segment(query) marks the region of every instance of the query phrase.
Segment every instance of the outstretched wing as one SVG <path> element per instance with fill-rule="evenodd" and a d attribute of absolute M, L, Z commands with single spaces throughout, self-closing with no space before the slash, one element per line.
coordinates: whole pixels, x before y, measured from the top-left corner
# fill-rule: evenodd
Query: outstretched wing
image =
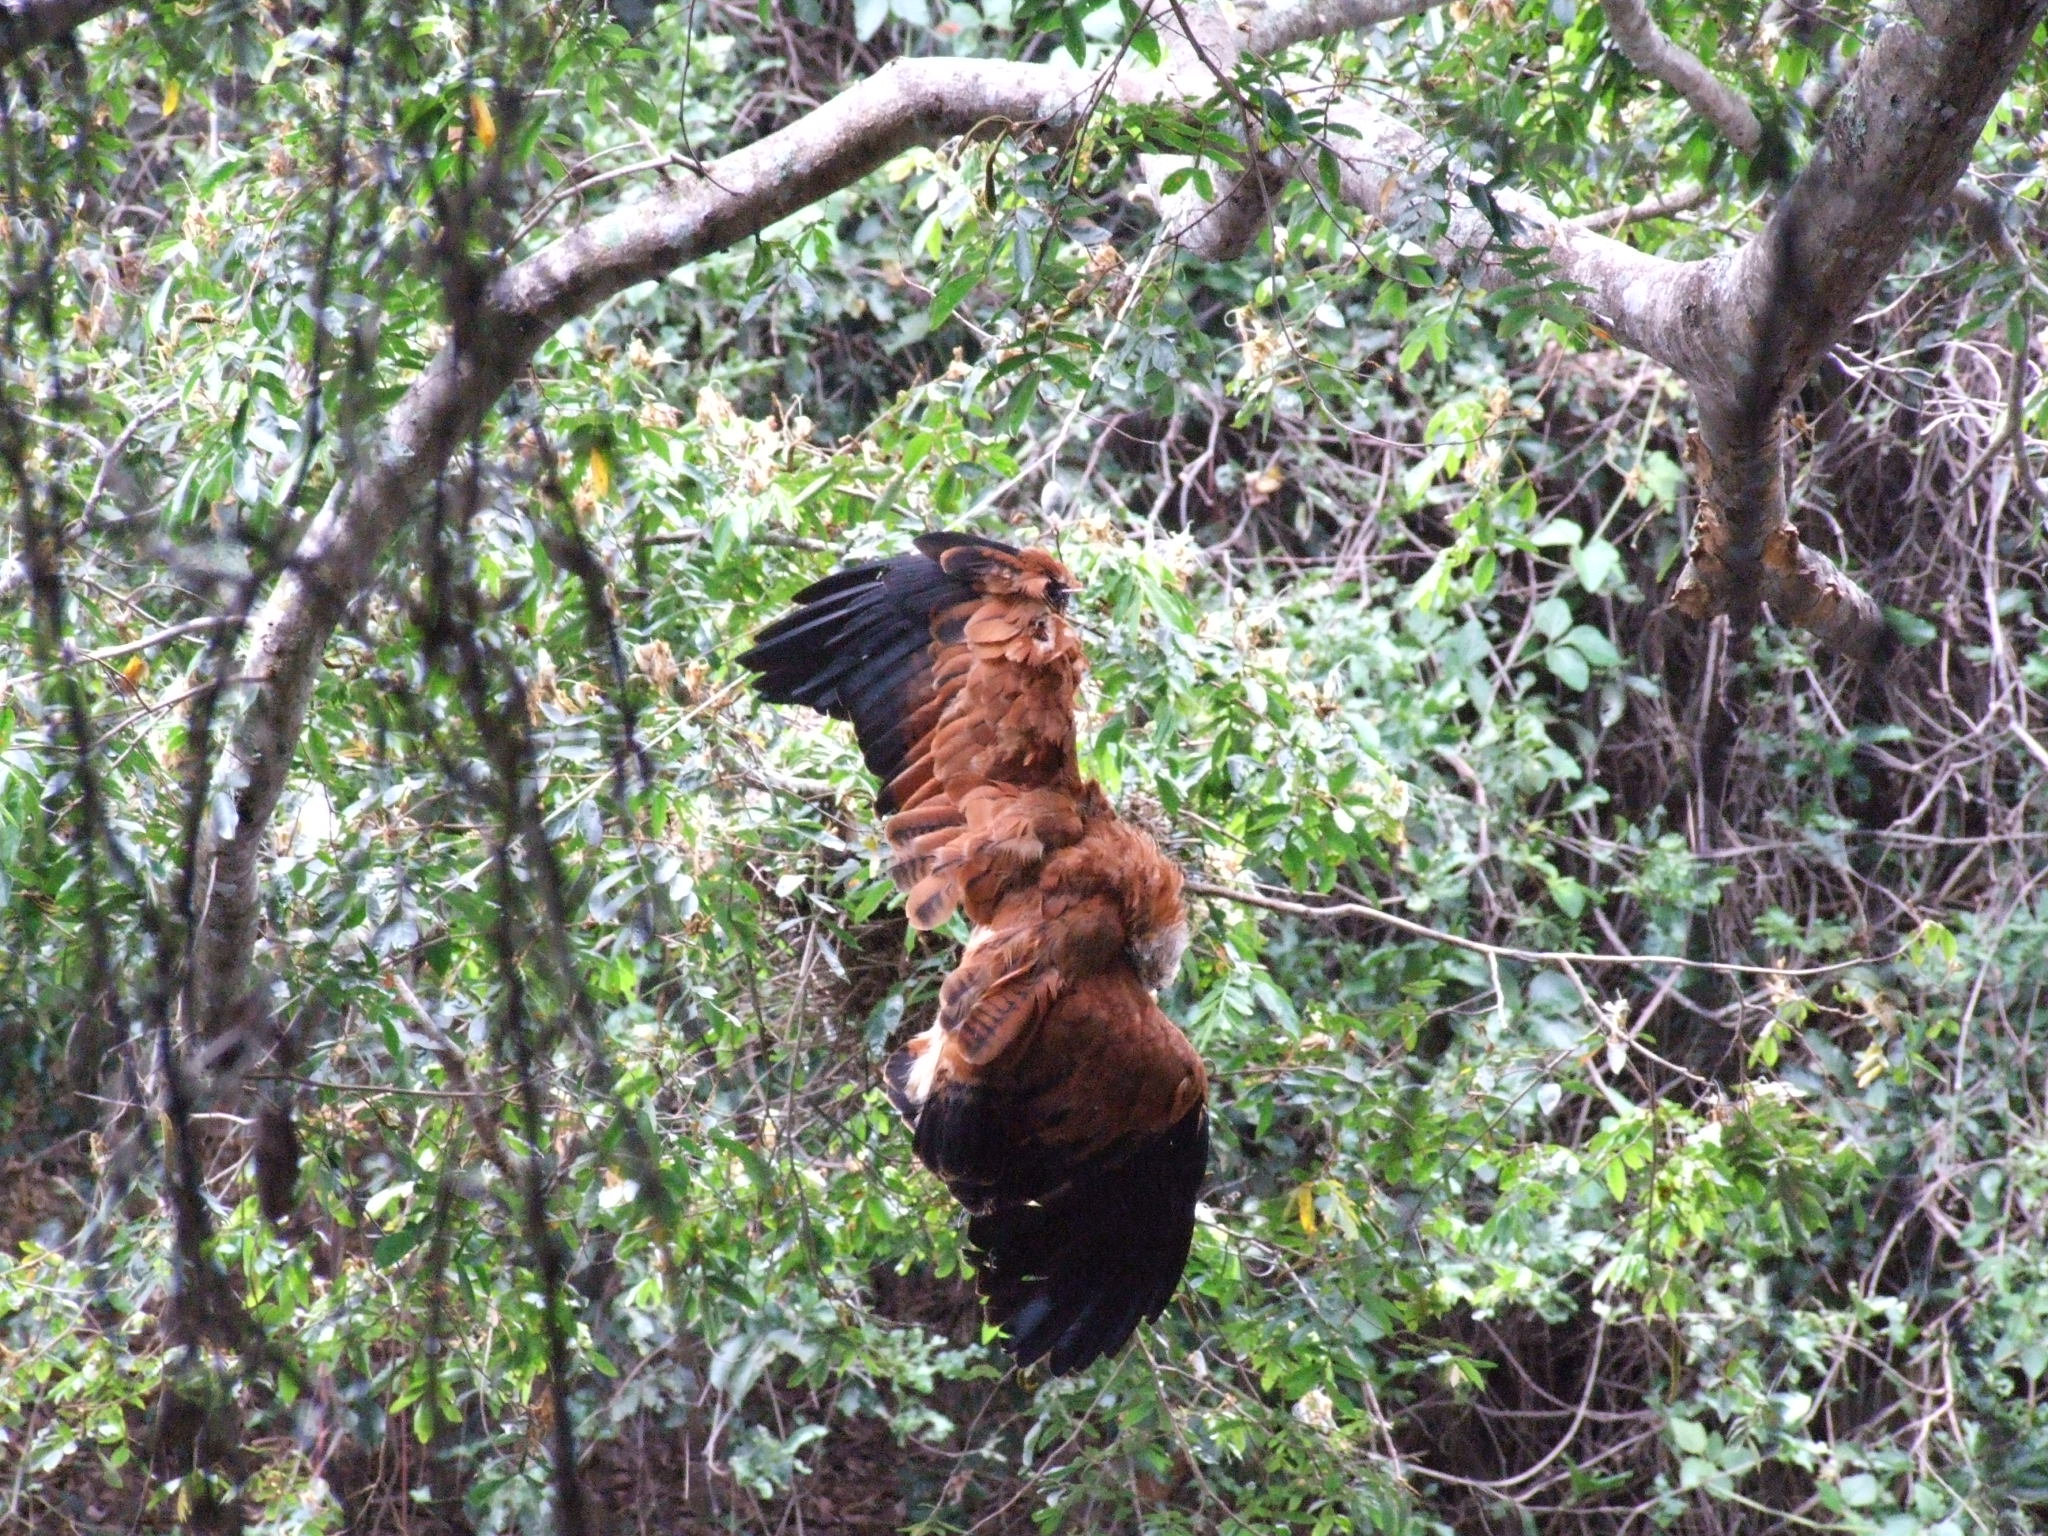
<path fill-rule="evenodd" d="M 1077 637 L 1063 615 L 1073 578 L 1052 555 L 967 535 L 931 532 L 916 539 L 916 552 L 840 571 L 797 594 L 795 610 L 762 630 L 740 663 L 761 674 L 757 690 L 770 702 L 803 704 L 852 723 L 868 766 L 882 783 L 876 804 L 886 816 L 897 881 L 911 891 L 910 918 L 918 928 L 939 925 L 976 890 L 993 900 L 1051 849 L 1079 839 L 1082 786 L 1075 755 L 1074 698 L 1085 664 Z"/>
<path fill-rule="evenodd" d="M 1017 1359 L 1072 1371 L 1121 1346 L 1141 1320 L 1158 1315 L 1183 1272 L 1207 1153 L 1206 1078 L 1198 1055 L 1152 997 L 1174 971 L 1186 941 L 1180 872 L 1144 833 L 1117 820 L 1100 788 L 1078 775 L 1073 707 L 1084 658 L 1063 613 L 1072 578 L 1051 556 L 973 537 L 928 533 L 911 554 L 838 572 L 798 594 L 796 610 L 763 630 L 741 663 L 758 672 L 761 696 L 850 720 L 871 770 L 911 923 L 929 929 L 963 907 L 975 927 L 965 955 L 943 985 L 935 1024 L 891 1057 L 884 1072 L 891 1098 L 912 1126 L 917 1153 L 966 1207 L 981 1288 Z"/>

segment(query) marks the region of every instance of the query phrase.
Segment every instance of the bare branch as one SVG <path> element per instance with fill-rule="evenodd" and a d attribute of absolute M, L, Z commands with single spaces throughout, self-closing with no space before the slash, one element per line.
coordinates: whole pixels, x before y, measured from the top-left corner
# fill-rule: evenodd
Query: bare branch
<path fill-rule="evenodd" d="M 30 52 L 68 34 L 79 26 L 119 7 L 122 0 L 0 0 L 0 68 L 8 67 Z"/>
<path fill-rule="evenodd" d="M 1245 48 L 1255 56 L 1269 56 L 1298 43 L 1376 25 L 1424 12 L 1446 2 L 1442 0 L 1301 0 L 1292 4 L 1269 4 L 1256 0 L 1239 6 Z"/>
<path fill-rule="evenodd" d="M 1500 959 L 1537 964 L 1622 966 L 1684 969 L 1769 979 L 1833 974 L 1870 963 L 1870 957 L 1793 968 L 1705 960 L 1672 955 L 1535 950 L 1494 944 L 1429 926 L 1407 916 L 1358 901 L 1308 903 L 1269 893 L 1285 887 L 1268 887 L 1256 892 L 1191 878 L 1184 886 L 1189 893 L 1295 916 L 1326 921 L 1363 919 L 1421 939 Z"/>
<path fill-rule="evenodd" d="M 1670 39 L 1651 17 L 1646 0 L 1602 0 L 1609 27 L 1618 48 L 1641 72 L 1671 87 L 1702 117 L 1712 124 L 1734 147 L 1746 154 L 1754 154 L 1762 142 L 1762 126 L 1749 104 L 1739 93 L 1712 73 L 1695 54 Z"/>
<path fill-rule="evenodd" d="M 2005 201 L 1966 177 L 1953 188 L 1951 200 L 1959 218 L 1974 239 L 1995 251 L 2002 261 L 2021 266 L 2025 259 L 2004 222 Z"/>
<path fill-rule="evenodd" d="M 1604 231 L 1623 227 L 1630 224 L 1668 217 L 1701 206 L 1714 195 L 1713 190 L 1702 183 L 1627 205 L 1606 209 L 1570 220 L 1573 225 L 1582 229 Z"/>

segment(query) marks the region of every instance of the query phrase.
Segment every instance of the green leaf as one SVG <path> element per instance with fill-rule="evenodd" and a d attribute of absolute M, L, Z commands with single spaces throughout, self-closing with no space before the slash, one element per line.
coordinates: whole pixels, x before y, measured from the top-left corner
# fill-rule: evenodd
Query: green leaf
<path fill-rule="evenodd" d="M 1603 538 L 1594 537 L 1572 553 L 1571 562 L 1580 581 L 1587 591 L 1593 593 L 1601 592 L 1621 567 L 1621 555 L 1616 547 Z"/>
<path fill-rule="evenodd" d="M 1574 690 L 1584 690 L 1590 681 L 1590 669 L 1585 658 L 1577 649 L 1559 643 L 1550 647 L 1543 653 L 1546 667 L 1561 681 Z"/>
<path fill-rule="evenodd" d="M 1621 666 L 1622 655 L 1605 634 L 1590 626 L 1577 624 L 1564 637 L 1562 643 L 1576 649 L 1595 668 L 1609 669 Z"/>
<path fill-rule="evenodd" d="M 1087 41 L 1083 25 L 1084 12 L 1079 5 L 1063 4 L 1060 11 L 1061 30 L 1065 46 L 1075 64 L 1080 65 L 1086 63 Z"/>
<path fill-rule="evenodd" d="M 971 268 L 957 273 L 945 281 L 934 295 L 927 312 L 929 327 L 935 330 L 946 322 L 960 303 L 980 282 L 982 275 L 979 270 Z"/>
<path fill-rule="evenodd" d="M 1933 643 L 1939 633 L 1934 624 L 1906 610 L 1887 605 L 1884 610 L 1886 621 L 1892 633 L 1907 647 L 1917 649 Z"/>
<path fill-rule="evenodd" d="M 395 1265 L 417 1248 L 427 1237 L 430 1224 L 422 1219 L 384 1235 L 372 1247 L 372 1259 L 378 1266 L 388 1268 Z"/>

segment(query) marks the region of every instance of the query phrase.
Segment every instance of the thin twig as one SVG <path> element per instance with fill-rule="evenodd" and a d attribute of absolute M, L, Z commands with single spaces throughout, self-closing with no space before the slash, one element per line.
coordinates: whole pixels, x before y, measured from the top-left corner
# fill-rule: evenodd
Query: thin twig
<path fill-rule="evenodd" d="M 1384 924 L 1403 932 L 1496 959 L 1508 959 L 1538 964 L 1598 964 L 1649 967 L 1679 967 L 1719 973 L 1768 977 L 1800 977 L 1833 974 L 1897 958 L 1906 952 L 1904 945 L 1883 955 L 1808 966 L 1776 966 L 1710 961 L 1671 955 L 1549 951 L 1498 945 L 1433 928 L 1368 904 L 1353 902 L 1311 905 L 1191 879 L 1184 888 L 1191 893 L 1323 921 L 1356 916 Z"/>

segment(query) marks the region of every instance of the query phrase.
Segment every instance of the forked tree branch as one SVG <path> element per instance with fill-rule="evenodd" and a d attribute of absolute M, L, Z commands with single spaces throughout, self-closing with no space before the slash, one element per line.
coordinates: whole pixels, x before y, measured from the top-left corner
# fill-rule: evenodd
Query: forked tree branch
<path fill-rule="evenodd" d="M 1763 145 L 1762 125 L 1745 97 L 1710 71 L 1697 56 L 1662 32 L 1650 14 L 1646 0 L 1601 0 L 1616 45 L 1637 69 L 1671 87 L 1741 153 L 1754 155 Z M 1959 180 L 1950 196 L 1964 225 L 1976 239 L 2012 261 L 2017 254 L 2001 220 L 1998 201 L 1980 187 Z M 1628 221 L 1618 210 L 1611 218 L 1616 222 Z"/>
<path fill-rule="evenodd" d="M 1688 613 L 1728 612 L 1743 618 L 1763 599 L 1784 614 L 1812 614 L 1816 632 L 1847 653 L 1869 659 L 1887 646 L 1878 605 L 1816 552 L 1799 544 L 1785 501 L 1782 410 L 1934 209 L 1950 197 L 1984 125 L 2048 8 L 2048 0 L 1952 0 L 1919 7 L 1885 23 L 1863 51 L 1855 74 L 1835 104 L 1813 158 L 1782 198 L 1763 231 L 1727 261 L 1714 327 L 1723 345 L 1688 377 L 1697 395 L 1704 460 L 1711 465 L 1690 563 L 1674 598 Z"/>

